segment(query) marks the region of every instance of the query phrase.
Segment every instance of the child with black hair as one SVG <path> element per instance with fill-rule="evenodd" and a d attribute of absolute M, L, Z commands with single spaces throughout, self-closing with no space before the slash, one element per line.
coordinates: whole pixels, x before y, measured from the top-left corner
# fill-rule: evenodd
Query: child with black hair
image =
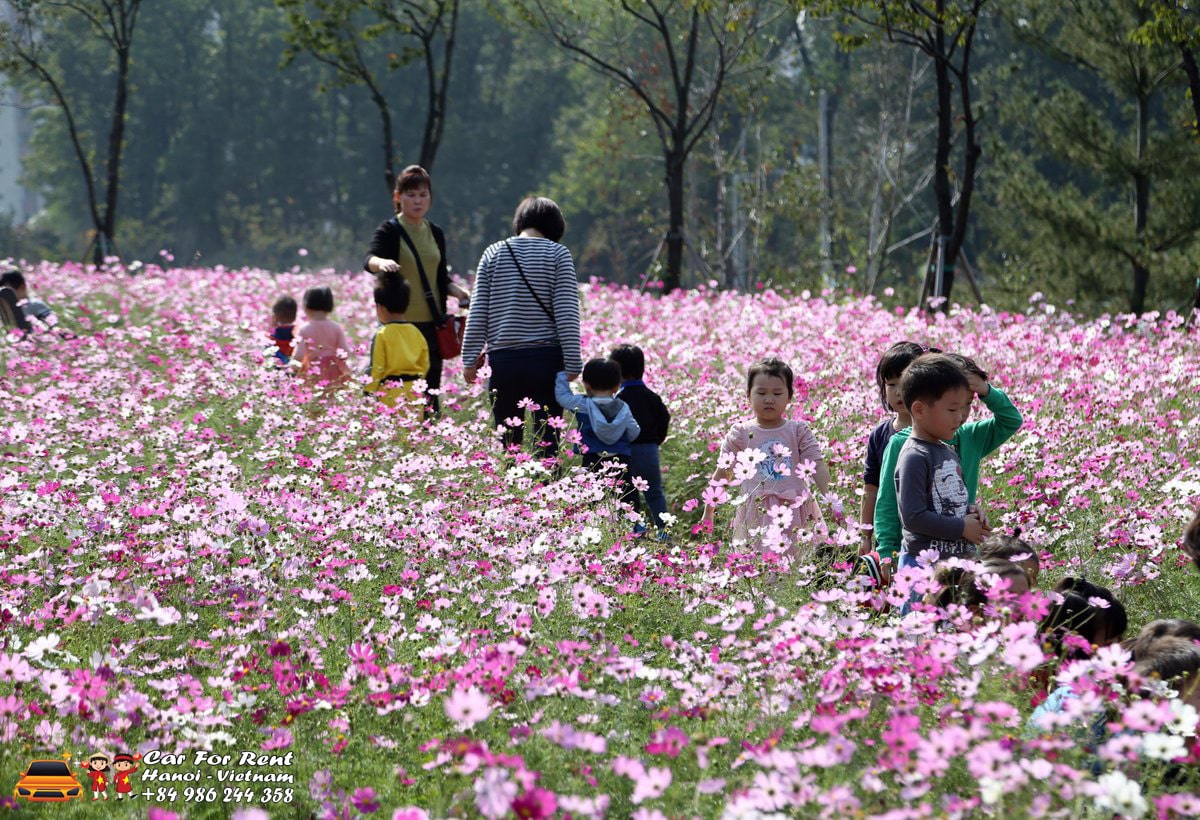
<path fill-rule="evenodd" d="M 880 488 L 882 460 L 887 444 L 893 435 L 911 426 L 912 420 L 900 391 L 900 380 L 904 370 L 909 364 L 928 350 L 923 345 L 909 341 L 893 343 L 884 353 L 876 366 L 875 381 L 881 404 L 893 414 L 880 422 L 871 432 L 868 438 L 864 461 L 863 488 L 860 516 L 864 542 L 859 554 L 868 554 L 872 549 L 874 540 L 873 532 L 876 503 Z"/>
<path fill-rule="evenodd" d="M 977 615 L 990 603 L 1000 602 L 1010 604 L 1018 601 L 1030 591 L 1031 587 L 1028 576 L 1020 565 L 1006 559 L 995 558 L 982 561 L 973 569 L 960 566 L 940 566 L 934 578 L 939 588 L 926 596 L 925 603 L 945 610 L 955 604 L 963 606 Z M 1003 593 L 995 592 L 1000 586 L 1004 586 Z"/>
<path fill-rule="evenodd" d="M 293 350 L 295 323 L 297 312 L 297 304 L 294 298 L 285 295 L 276 300 L 272 308 L 273 327 L 269 335 L 277 347 L 273 354 L 281 365 L 286 365 L 290 362 Z"/>
<path fill-rule="evenodd" d="M 416 398 L 410 389 L 412 383 L 425 377 L 430 367 L 430 351 L 423 332 L 404 318 L 411 298 L 410 285 L 396 273 L 388 272 L 377 275 L 374 297 L 377 318 L 381 323 L 372 340 L 367 371 L 371 379 L 366 389 L 368 393 L 377 393 L 384 404 L 393 408 L 401 397 Z"/>
<path fill-rule="evenodd" d="M 586 393 L 585 397 L 572 392 L 566 371 L 559 371 L 556 377 L 555 398 L 562 407 L 576 413 L 582 445 L 583 467 L 597 472 L 610 465 L 618 465 L 620 472 L 621 499 L 636 510 L 638 506 L 637 495 L 629 479 L 628 470 L 631 442 L 637 438 L 641 430 L 628 405 L 615 395 L 621 383 L 621 370 L 619 365 L 611 359 L 593 358 L 584 365 L 581 377 Z"/>
<path fill-rule="evenodd" d="M 644 480 L 647 486 L 643 493 L 646 504 L 655 525 L 661 529 L 665 526 L 662 516 L 667 510 L 660 463 L 660 445 L 665 441 L 671 417 L 669 411 L 659 395 L 645 385 L 643 379 L 645 367 L 645 355 L 641 348 L 632 344 L 621 344 L 612 350 L 610 358 L 620 366 L 622 379 L 618 397 L 628 405 L 641 430 L 630 446 L 629 470 L 632 477 Z"/>
<path fill-rule="evenodd" d="M 1022 416 L 1003 391 L 989 383 L 988 374 L 969 358 L 955 354 L 943 354 L 947 360 L 957 365 L 964 375 L 969 393 L 959 405 L 959 420 L 953 436 L 945 442 L 956 454 L 960 463 L 963 483 L 966 488 L 968 505 L 975 505 L 982 460 L 1015 434 L 1023 422 Z M 878 542 L 879 555 L 886 557 L 900 553 L 903 543 L 903 533 L 898 508 L 894 478 L 901 451 L 914 431 L 910 428 L 897 432 L 888 443 L 884 453 L 881 470 L 883 477 L 876 502 L 874 521 L 874 534 Z M 992 413 L 992 417 L 976 422 L 968 422 L 974 395 L 979 396 Z M 976 508 L 985 524 L 987 518 Z"/>
<path fill-rule="evenodd" d="M 1197 569 L 1200 569 L 1200 509 L 1197 509 L 1196 513 L 1184 532 L 1182 542 L 1182 547 L 1185 552 L 1193 562 Z"/>
<path fill-rule="evenodd" d="M 733 538 L 796 556 L 801 552 L 797 531 L 822 520 L 812 484 L 822 493 L 828 491 L 830 476 L 817 440 L 806 423 L 787 417 L 787 410 L 794 396 L 794 373 L 784 361 L 771 357 L 756 363 L 747 372 L 747 392 L 754 418 L 734 425 L 722 443 L 720 460 L 712 479 L 713 483 L 737 481 L 744 499 L 738 504 L 733 523 Z M 715 505 L 707 503 L 702 520 L 710 525 L 715 515 Z"/>
<path fill-rule="evenodd" d="M 1034 729 L 1043 728 L 1049 715 L 1063 712 L 1071 699 L 1078 697 L 1071 685 L 1062 684 L 1052 687 L 1052 681 L 1062 666 L 1091 656 L 1098 649 L 1120 641 L 1128 626 L 1127 614 L 1123 605 L 1110 590 L 1081 578 L 1065 577 L 1054 589 L 1058 599 L 1037 627 L 1043 650 L 1052 659 L 1034 673 L 1034 681 L 1037 685 L 1036 707 L 1029 720 L 1029 726 Z M 1103 735 L 1105 722 L 1102 715 L 1092 726 L 1092 746 Z"/>
<path fill-rule="evenodd" d="M 1168 685 L 1177 694 L 1181 705 L 1200 712 L 1200 624 L 1182 619 L 1152 621 L 1144 627 L 1133 642 L 1132 651 L 1135 666 L 1134 671 L 1147 683 L 1158 681 Z"/>
<path fill-rule="evenodd" d="M 917 565 L 917 556 L 927 550 L 935 550 L 941 559 L 953 556 L 975 557 L 977 546 L 985 536 L 985 522 L 977 508 L 970 504 L 958 454 L 947 442 L 954 438 L 962 421 L 963 407 L 969 404 L 971 396 L 967 376 L 953 360 L 942 354 L 926 354 L 914 361 L 905 371 L 901 381 L 903 400 L 913 419 L 912 433 L 900 451 L 894 477 L 898 512 L 902 524 L 903 542 L 899 564 L 901 569 Z"/>
<path fill-rule="evenodd" d="M 334 299 L 331 289 L 325 285 L 306 290 L 303 297 L 303 304 L 307 320 L 296 332 L 292 359 L 299 361 L 299 372 L 315 383 L 325 383 L 329 385 L 341 385 L 349 379 L 351 372 L 346 358 L 352 351 L 350 342 L 342 326 L 328 318 L 334 307 Z"/>
<path fill-rule="evenodd" d="M 1018 528 L 1013 535 L 995 534 L 990 535 L 979 545 L 978 554 L 979 560 L 1001 559 L 1011 561 L 1018 564 L 1025 570 L 1031 586 L 1036 587 L 1040 573 L 1040 558 L 1035 548 L 1027 542 L 1020 538 L 1020 529 Z"/>
<path fill-rule="evenodd" d="M 26 280 L 21 270 L 17 268 L 11 268 L 0 275 L 0 325 L 29 333 L 34 328 L 30 319 L 38 319 L 43 325 L 52 326 L 56 323 L 53 312 L 44 302 L 31 298 Z"/>

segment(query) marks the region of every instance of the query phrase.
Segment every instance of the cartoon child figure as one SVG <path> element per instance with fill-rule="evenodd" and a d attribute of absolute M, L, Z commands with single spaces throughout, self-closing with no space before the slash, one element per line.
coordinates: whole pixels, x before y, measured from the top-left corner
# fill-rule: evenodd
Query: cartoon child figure
<path fill-rule="evenodd" d="M 115 755 L 112 761 L 112 766 L 116 773 L 113 778 L 115 783 L 118 801 L 123 799 L 124 795 L 132 793 L 133 787 L 130 777 L 131 773 L 138 769 L 134 762 L 142 759 L 140 754 L 131 755 L 122 753 Z"/>
<path fill-rule="evenodd" d="M 96 751 L 83 765 L 92 783 L 93 801 L 102 798 L 107 801 L 107 788 L 110 781 L 110 759 L 104 754 Z"/>

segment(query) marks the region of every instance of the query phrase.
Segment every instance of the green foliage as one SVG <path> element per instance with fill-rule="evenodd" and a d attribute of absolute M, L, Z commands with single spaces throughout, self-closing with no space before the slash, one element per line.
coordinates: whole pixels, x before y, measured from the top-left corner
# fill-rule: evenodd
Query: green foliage
<path fill-rule="evenodd" d="M 1135 261 L 1151 269 L 1151 303 L 1177 308 L 1190 291 L 1191 274 L 1200 258 L 1200 198 L 1189 181 L 1200 169 L 1200 158 L 1190 133 L 1178 124 L 1186 115 L 1182 97 L 1170 93 L 1183 78 L 1173 71 L 1178 59 L 1166 45 L 1144 45 L 1123 34 L 1134 30 L 1139 15 L 1136 1 L 1120 3 L 1079 2 L 1071 13 L 1050 4 L 1032 3 L 1012 11 L 1019 20 L 1017 31 L 1049 57 L 1051 61 L 1026 62 L 994 75 L 1011 89 L 998 108 L 1004 128 L 994 146 L 999 174 L 992 184 L 995 206 L 988 217 L 1014 291 L 1043 290 L 1052 301 L 1075 300 L 1093 310 L 1128 310 L 1130 267 Z M 1131 206 L 1137 177 L 1146 177 L 1150 196 L 1145 230 L 1138 232 Z M 1142 148 L 1138 146 L 1137 97 L 1146 99 L 1148 130 Z"/>

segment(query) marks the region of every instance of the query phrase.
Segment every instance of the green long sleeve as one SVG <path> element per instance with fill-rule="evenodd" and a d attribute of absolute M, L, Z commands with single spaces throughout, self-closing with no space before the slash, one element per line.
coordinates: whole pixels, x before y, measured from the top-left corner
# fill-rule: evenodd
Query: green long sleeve
<path fill-rule="evenodd" d="M 981 400 L 993 414 L 991 418 L 963 425 L 949 443 L 958 451 L 968 494 L 968 503 L 975 503 L 981 460 L 997 449 L 1017 432 L 1023 423 L 1023 417 L 1004 392 L 995 386 L 990 386 L 988 395 Z M 878 543 L 878 551 L 881 557 L 894 557 L 899 551 L 902 541 L 901 523 L 898 515 L 894 474 L 900 450 L 911 433 L 911 427 L 898 432 L 890 439 L 883 456 L 880 474 L 880 481 L 873 522 L 874 536 Z"/>

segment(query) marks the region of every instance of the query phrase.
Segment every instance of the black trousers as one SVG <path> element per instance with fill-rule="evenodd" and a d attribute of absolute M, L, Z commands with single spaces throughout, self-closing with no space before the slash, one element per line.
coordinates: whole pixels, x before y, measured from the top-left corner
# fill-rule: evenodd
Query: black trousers
<path fill-rule="evenodd" d="M 440 389 L 442 378 L 443 362 L 436 336 L 436 325 L 430 320 L 429 322 L 414 322 L 413 324 L 422 334 L 425 339 L 429 349 L 430 366 L 425 379 L 429 390 Z M 440 411 L 439 396 L 427 393 L 430 410 L 435 413 Z"/>
<path fill-rule="evenodd" d="M 534 415 L 540 450 L 544 458 L 556 457 L 558 451 L 559 435 L 556 429 L 546 424 L 548 418 L 561 416 L 562 410 L 554 396 L 556 374 L 563 369 L 562 348 L 555 346 L 494 350 L 487 353 L 491 372 L 488 387 L 491 394 L 493 414 L 496 425 L 504 427 L 504 443 L 506 447 L 523 444 L 524 426 L 510 427 L 504 421 L 513 417 L 524 419 L 525 411 L 517 406 L 524 399 L 530 399 L 539 406 Z"/>
<path fill-rule="evenodd" d="M 631 506 L 634 511 L 639 511 L 639 494 L 632 483 L 629 468 L 629 462 L 626 456 L 616 454 L 604 453 L 597 454 L 588 452 L 582 456 L 582 463 L 585 468 L 595 472 L 606 472 L 611 473 L 619 469 L 619 475 L 616 488 L 621 501 Z"/>

